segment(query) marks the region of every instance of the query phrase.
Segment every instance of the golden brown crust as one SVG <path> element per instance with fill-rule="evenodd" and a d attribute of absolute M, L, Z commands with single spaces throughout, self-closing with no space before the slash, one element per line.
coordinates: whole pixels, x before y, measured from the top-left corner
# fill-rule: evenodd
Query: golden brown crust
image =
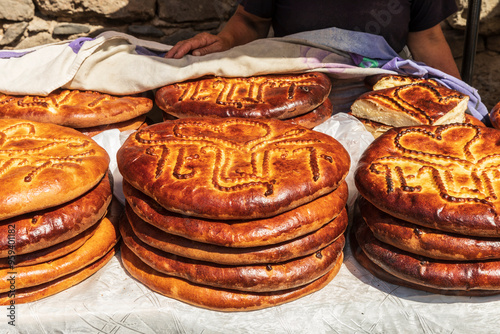
<path fill-rule="evenodd" d="M 324 248 L 310 255 L 275 264 L 265 264 L 243 265 L 238 266 L 220 265 L 208 262 L 199 261 L 167 253 L 152 247 L 144 243 L 132 233 L 130 234 L 122 233 L 123 242 L 146 264 L 156 270 L 165 274 L 185 279 L 191 282 L 221 288 L 225 288 L 243 291 L 261 292 L 283 290 L 307 284 L 325 274 L 335 265 L 337 259 L 342 251 L 346 239 L 341 235 L 337 240 Z M 121 232 L 127 232 L 123 228 Z"/>
<path fill-rule="evenodd" d="M 256 247 L 238 248 L 213 245 L 199 242 L 164 232 L 141 219 L 127 205 L 126 210 L 128 218 L 123 220 L 120 227 L 122 234 L 135 235 L 143 242 L 153 247 L 166 252 L 196 260 L 229 265 L 263 264 L 281 262 L 311 254 L 325 247 L 339 237 L 345 230 L 347 226 L 347 213 L 345 209 L 334 220 L 315 231 L 288 241 L 273 245 Z"/>
<path fill-rule="evenodd" d="M 351 108 L 353 115 L 393 126 L 434 125 L 454 123 L 464 121 L 465 113 L 469 97 L 455 90 L 447 88 L 443 86 L 435 86 L 425 83 L 415 83 L 407 85 L 393 87 L 364 93 L 355 100 Z"/>
<path fill-rule="evenodd" d="M 117 152 L 118 167 L 124 179 L 134 187 L 144 192 L 168 210 L 192 216 L 216 219 L 248 219 L 268 217 L 290 210 L 336 189 L 346 176 L 350 165 L 350 157 L 344 147 L 332 137 L 303 127 L 291 125 L 279 120 L 253 120 L 237 118 L 218 119 L 210 118 L 199 118 L 164 122 L 150 126 L 131 135 Z"/>
<path fill-rule="evenodd" d="M 500 129 L 500 102 L 498 102 L 492 109 L 489 114 L 489 116 L 492 126 L 496 129 Z"/>
<path fill-rule="evenodd" d="M 15 235 L 15 254 L 16 256 L 37 251 L 51 246 L 72 238 L 93 226 L 104 216 L 112 198 L 111 183 L 107 172 L 99 183 L 91 190 L 79 197 L 62 205 L 44 210 L 13 217 L 0 222 L 0 258 L 5 258 L 10 255 L 9 251 L 13 245 L 12 236 Z"/>
<path fill-rule="evenodd" d="M 486 125 L 481 121 L 473 116 L 469 114 L 465 114 L 465 121 L 464 123 L 470 124 L 482 127 L 486 127 Z"/>
<path fill-rule="evenodd" d="M 12 96 L 0 94 L 0 118 L 19 119 L 24 119 L 37 122 L 50 123 L 75 128 L 82 128 L 114 123 L 125 121 L 146 113 L 153 108 L 153 100 L 144 97 L 124 96 L 114 96 L 92 91 L 66 90 L 57 90 L 46 96 Z"/>
<path fill-rule="evenodd" d="M 15 261 L 15 267 L 20 267 L 29 266 L 45 262 L 48 262 L 66 255 L 74 251 L 80 247 L 93 235 L 99 224 L 94 224 L 94 225 L 78 234 L 72 238 L 49 247 L 38 250 L 33 252 L 20 255 L 16 254 L 14 257 L 0 258 L 0 267 L 1 269 L 10 267 Z"/>
<path fill-rule="evenodd" d="M 331 89 L 331 81 L 324 73 L 314 73 L 269 75 L 242 78 L 208 77 L 170 85 L 161 88 L 156 92 L 155 99 L 157 105 L 167 113 L 179 118 L 192 117 L 224 117 L 275 118 L 284 119 L 303 114 L 316 108 L 326 99 Z"/>
<path fill-rule="evenodd" d="M 49 282 L 35 286 L 16 290 L 14 296 L 9 292 L 0 294 L 0 305 L 10 305 L 11 300 L 15 300 L 15 304 L 22 304 L 39 300 L 51 296 L 76 285 L 83 281 L 95 273 L 107 264 L 115 254 L 116 247 L 111 249 L 108 253 L 93 263 L 75 272 Z"/>
<path fill-rule="evenodd" d="M 398 218 L 420 225 L 444 231 L 466 235 L 486 237 L 498 237 L 500 233 L 500 200 L 498 193 L 500 151 L 497 144 L 500 140 L 500 131 L 491 128 L 474 126 L 462 123 L 436 127 L 424 126 L 392 129 L 375 140 L 365 151 L 359 161 L 354 178 L 360 194 L 378 208 Z"/>
<path fill-rule="evenodd" d="M 345 207 L 348 196 L 348 184 L 344 181 L 336 190 L 313 201 L 281 214 L 274 217 L 256 220 L 238 221 L 226 221 L 201 219 L 181 215 L 169 212 L 159 205 L 153 200 L 131 186 L 127 182 L 123 182 L 123 189 L 127 202 L 138 216 L 150 224 L 166 232 L 184 237 L 196 241 L 228 247 L 249 247 L 270 245 L 289 240 L 316 230 L 336 217 Z"/>
<path fill-rule="evenodd" d="M 82 246 L 73 252 L 65 256 L 49 262 L 23 267 L 15 268 L 15 273 L 16 289 L 22 289 L 28 287 L 36 286 L 59 278 L 79 270 L 103 257 L 110 250 L 115 246 L 120 237 L 118 229 L 118 222 L 114 220 L 118 217 L 111 214 L 105 217 L 98 223 L 99 225 L 91 238 Z M 12 268 L 0 270 L 0 277 L 2 277 L 0 284 L 0 292 L 5 292 L 10 290 L 10 281 L 7 280 L 11 275 Z"/>
<path fill-rule="evenodd" d="M 371 90 L 377 90 L 416 83 L 425 83 L 429 84 L 433 86 L 442 86 L 440 83 L 433 79 L 429 79 L 418 77 L 402 75 L 380 74 L 371 76 L 365 78 L 365 83 L 367 87 Z"/>
<path fill-rule="evenodd" d="M 92 137 L 107 130 L 118 129 L 120 132 L 132 130 L 137 130 L 142 127 L 146 124 L 146 115 L 142 115 L 132 119 L 116 123 L 109 124 L 96 126 L 95 127 L 79 128 L 78 130 L 87 136 Z"/>
<path fill-rule="evenodd" d="M 230 311 L 246 311 L 262 309 L 278 305 L 295 300 L 319 290 L 326 286 L 337 274 L 340 269 L 343 259 L 343 253 L 339 256 L 335 265 L 332 270 L 318 279 L 304 286 L 283 291 L 269 292 L 247 292 L 210 287 L 203 285 L 198 285 L 182 279 L 163 274 L 153 269 L 140 260 L 136 255 L 122 243 L 121 254 L 122 261 L 126 270 L 136 279 L 141 282 L 154 291 L 164 295 L 196 306 L 214 310 L 229 312 Z"/>
<path fill-rule="evenodd" d="M 440 260 L 464 261 L 500 259 L 500 239 L 496 238 L 474 238 L 456 234 L 448 233 L 432 229 L 409 223 L 405 221 L 391 216 L 378 209 L 364 199 L 359 199 L 358 203 L 361 215 L 364 221 L 369 227 L 376 238 L 383 242 L 405 251 L 416 254 Z"/>
<path fill-rule="evenodd" d="M 6 119 L 0 119 L 0 182 L 2 186 L 0 190 L 0 220 L 51 207 L 65 203 L 80 196 L 95 186 L 102 178 L 107 171 L 110 159 L 106 151 L 90 138 L 73 129 L 50 124 L 22 120 Z"/>
<path fill-rule="evenodd" d="M 499 273 L 500 261 L 497 260 L 468 262 L 435 260 L 406 252 L 384 243 L 375 238 L 368 226 L 360 220 L 353 230 L 359 245 L 370 260 L 392 275 L 415 284 L 421 285 L 436 289 L 457 290 L 462 290 L 466 291 L 475 290 L 500 290 L 500 277 Z"/>
<path fill-rule="evenodd" d="M 460 290 L 438 289 L 429 287 L 404 280 L 390 274 L 374 263 L 368 258 L 357 242 L 354 232 L 351 232 L 349 236 L 349 243 L 353 256 L 359 264 L 376 277 L 386 282 L 396 285 L 437 294 L 459 296 L 486 296 L 499 294 L 500 290 Z"/>
<path fill-rule="evenodd" d="M 322 104 L 313 110 L 304 114 L 291 118 L 284 120 L 284 121 L 294 125 L 304 126 L 305 127 L 311 129 L 323 123 L 329 119 L 332 115 L 333 111 L 333 106 L 330 100 L 327 98 Z"/>

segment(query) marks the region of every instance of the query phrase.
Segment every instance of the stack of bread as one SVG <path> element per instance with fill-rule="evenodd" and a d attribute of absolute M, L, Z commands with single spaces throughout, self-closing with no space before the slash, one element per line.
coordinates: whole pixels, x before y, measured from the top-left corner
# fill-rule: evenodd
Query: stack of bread
<path fill-rule="evenodd" d="M 462 295 L 484 295 L 500 293 L 500 147 L 500 130 L 461 123 L 437 126 L 418 126 L 392 129 L 379 137 L 367 148 L 360 160 L 355 173 L 355 182 L 361 196 L 358 203 L 359 212 L 353 230 L 352 240 L 353 252 L 360 263 L 377 276 L 390 282 L 436 293 Z"/>
<path fill-rule="evenodd" d="M 59 89 L 46 96 L 27 95 L 23 96 L 16 96 L 0 94 L 0 118 L 23 119 L 39 122 L 48 123 L 74 128 L 91 137 L 101 132 L 109 129 L 130 130 L 136 130 L 146 122 L 146 114 L 153 108 L 153 101 L 147 97 L 131 96 L 115 96 L 93 91 L 86 91 Z"/>
<path fill-rule="evenodd" d="M 155 96 L 156 103 L 164 112 L 164 119 L 170 119 L 192 117 L 213 117 L 274 118 L 283 120 L 292 124 L 312 128 L 324 122 L 331 117 L 333 108 L 328 96 L 331 90 L 331 81 L 325 74 L 314 72 L 301 74 L 280 74 L 245 77 L 206 77 L 166 86 L 159 89 Z"/>
<path fill-rule="evenodd" d="M 492 127 L 493 127 L 500 130 L 500 102 L 498 102 L 492 109 L 489 113 L 489 117 L 491 122 Z"/>
<path fill-rule="evenodd" d="M 483 125 L 480 121 L 466 113 L 469 97 L 453 89 L 449 89 L 435 80 L 416 77 L 395 75 L 373 76 L 366 80 L 372 89 L 358 97 L 351 106 L 351 114 L 360 120 L 375 137 L 394 127 L 399 127 L 421 125 L 439 125 L 465 122 L 478 125 Z"/>
<path fill-rule="evenodd" d="M 111 182 L 108 173 L 109 155 L 89 137 L 73 129 L 52 124 L 13 119 L 0 119 L 0 181 L 2 185 L 0 192 L 0 278 L 0 305 L 22 303 L 37 300 L 61 291 L 82 281 L 107 263 L 114 254 L 114 247 L 119 239 L 117 223 L 119 214 L 124 211 L 120 206 L 109 209 L 112 198 Z"/>
<path fill-rule="evenodd" d="M 154 291 L 199 307 L 224 311 L 239 311 L 260 309 L 291 301 L 320 289 L 333 279 L 342 265 L 344 240 L 343 233 L 347 225 L 346 203 L 348 194 L 345 178 L 349 170 L 350 158 L 343 146 L 331 137 L 302 127 L 271 119 L 217 118 L 182 118 L 149 126 L 131 135 L 117 153 L 117 163 L 124 180 L 123 187 L 126 200 L 126 217 L 119 226 L 123 239 L 121 254 L 124 266 L 131 275 Z"/>

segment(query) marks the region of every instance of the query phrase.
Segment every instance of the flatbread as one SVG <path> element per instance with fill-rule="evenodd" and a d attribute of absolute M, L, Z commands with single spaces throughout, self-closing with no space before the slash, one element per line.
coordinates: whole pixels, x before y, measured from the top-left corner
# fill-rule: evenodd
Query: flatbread
<path fill-rule="evenodd" d="M 330 79 L 324 74 L 317 72 L 311 72 L 302 74 L 284 74 L 247 77 L 206 77 L 166 86 L 157 90 L 155 97 L 156 104 L 167 113 L 179 118 L 194 117 L 220 117 L 271 118 L 286 119 L 309 112 L 323 103 L 330 93 L 331 87 Z"/>
<path fill-rule="evenodd" d="M 361 216 L 376 238 L 383 242 L 405 251 L 427 257 L 439 260 L 462 261 L 474 261 L 481 260 L 500 259 L 500 238 L 477 238 L 450 233 L 424 227 L 401 220 L 391 216 L 378 209 L 363 198 L 358 201 Z"/>
<path fill-rule="evenodd" d="M 74 251 L 80 247 L 93 235 L 99 224 L 94 224 L 94 225 L 80 233 L 70 239 L 64 241 L 49 247 L 45 248 L 29 253 L 19 255 L 14 251 L 12 256 L 0 259 L 0 269 L 11 267 L 11 263 L 18 267 L 29 266 L 50 261 L 64 256 Z"/>
<path fill-rule="evenodd" d="M 326 286 L 337 274 L 340 269 L 343 259 L 343 252 L 338 258 L 336 264 L 331 271 L 314 281 L 304 286 L 287 290 L 274 292 L 246 292 L 227 289 L 220 289 L 192 283 L 188 281 L 161 273 L 153 269 L 140 260 L 136 255 L 122 243 L 121 254 L 121 259 L 126 270 L 136 279 L 154 291 L 171 298 L 179 300 L 189 304 L 204 308 L 226 312 L 239 311 L 246 311 L 263 309 L 292 301 L 317 291 Z"/>
<path fill-rule="evenodd" d="M 112 192 L 110 179 L 107 172 L 99 183 L 89 191 L 73 200 L 55 207 L 18 216 L 7 219 L 0 222 L 0 258 L 5 258 L 12 254 L 10 251 L 15 245 L 15 255 L 19 256 L 41 250 L 65 241 L 76 236 L 94 225 L 105 215 L 112 198 Z M 15 243 L 13 240 L 15 236 Z"/>
<path fill-rule="evenodd" d="M 394 247 L 384 243 L 375 238 L 366 224 L 360 221 L 353 228 L 358 244 L 369 259 L 388 273 L 408 282 L 440 290 L 458 290 L 462 291 L 481 290 L 493 290 L 495 293 L 500 292 L 500 260 L 464 262 L 460 261 L 444 261 L 436 260 L 402 251 Z"/>
<path fill-rule="evenodd" d="M 138 217 L 129 206 L 125 206 L 128 218 L 123 220 L 120 226 L 121 234 L 134 235 L 142 241 L 150 246 L 172 254 L 196 260 L 229 265 L 267 264 L 281 262 L 311 254 L 325 247 L 339 237 L 346 230 L 348 219 L 346 209 L 333 220 L 317 230 L 291 240 L 272 245 L 255 247 L 238 248 L 213 245 L 199 242 L 164 232 Z"/>
<path fill-rule="evenodd" d="M 381 280 L 382 280 L 391 284 L 414 289 L 436 294 L 459 296 L 487 296 L 499 294 L 500 290 L 460 290 L 438 289 L 429 287 L 404 280 L 392 275 L 371 261 L 361 248 L 358 243 L 354 233 L 350 233 L 349 238 L 349 243 L 353 256 L 358 263 L 370 273 Z"/>
<path fill-rule="evenodd" d="M 291 118 L 284 120 L 284 121 L 294 125 L 298 125 L 303 126 L 307 128 L 312 129 L 328 120 L 332 116 L 333 110 L 333 106 L 330 100 L 326 99 L 322 104 L 313 110 L 301 115 Z"/>
<path fill-rule="evenodd" d="M 22 304 L 36 301 L 56 294 L 80 283 L 97 272 L 107 264 L 112 259 L 116 252 L 116 247 L 110 250 L 107 254 L 91 264 L 75 272 L 49 282 L 35 286 L 21 289 L 16 289 L 14 293 L 10 292 L 2 293 L 0 295 L 0 305 L 10 305 L 12 299 L 17 304 Z"/>
<path fill-rule="evenodd" d="M 51 123 L 74 128 L 83 128 L 115 123 L 126 121 L 147 113 L 153 106 L 153 102 L 150 98 L 131 96 L 115 96 L 93 91 L 65 90 L 57 90 L 46 96 L 36 96 L 32 95 L 22 96 L 13 96 L 0 94 L 0 118 L 13 119 L 24 119 L 37 122 Z"/>
<path fill-rule="evenodd" d="M 82 195 L 94 187 L 103 177 L 107 172 L 110 159 L 106 151 L 90 138 L 73 129 L 56 125 L 16 119 L 0 119 L 0 182 L 2 186 L 0 190 L 0 220 L 56 206 L 70 201 Z"/>
<path fill-rule="evenodd" d="M 423 125 L 438 125 L 464 122 L 465 113 L 469 99 L 469 97 L 455 90 L 447 88 L 443 86 L 435 86 L 425 83 L 416 83 L 412 84 L 400 86 L 367 92 L 358 97 L 351 106 L 351 111 L 354 116 L 361 118 L 396 127 Z"/>
<path fill-rule="evenodd" d="M 65 256 L 52 261 L 24 267 L 15 268 L 15 281 L 16 289 L 21 289 L 36 286 L 60 278 L 77 271 L 93 263 L 107 254 L 117 243 L 120 237 L 118 229 L 118 223 L 116 215 L 112 212 L 101 220 L 98 227 L 91 238 L 86 241 L 85 244 L 73 252 Z M 0 292 L 6 292 L 10 290 L 10 281 L 8 280 L 12 275 L 12 268 L 0 269 L 0 276 L 2 279 L 0 283 Z"/>
<path fill-rule="evenodd" d="M 144 243 L 134 235 L 123 233 L 123 242 L 146 264 L 156 270 L 165 274 L 185 279 L 191 282 L 221 288 L 225 288 L 242 291 L 264 292 L 288 289 L 307 284 L 327 273 L 334 266 L 343 249 L 345 241 L 343 235 L 337 238 L 333 243 L 310 255 L 274 264 L 261 264 L 234 266 L 224 265 L 190 259 L 161 251 Z M 127 231 L 122 228 L 122 232 Z"/>
<path fill-rule="evenodd" d="M 168 233 L 184 237 L 191 240 L 227 247 L 249 247 L 264 246 L 284 242 L 317 230 L 339 215 L 345 207 L 348 197 L 348 184 L 344 181 L 336 190 L 315 200 L 276 216 L 268 218 L 242 221 L 210 220 L 176 214 L 168 211 L 144 194 L 131 186 L 127 182 L 123 182 L 123 188 L 125 196 L 127 202 L 138 216 L 150 224 Z"/>
<path fill-rule="evenodd" d="M 356 186 L 360 194 L 379 209 L 397 218 L 416 224 L 439 230 L 465 235 L 485 237 L 498 237 L 500 233 L 500 200 L 498 196 L 500 177 L 500 150 L 497 144 L 500 140 L 500 131 L 490 128 L 461 123 L 442 126 L 423 126 L 404 128 L 394 128 L 372 142 L 360 159 L 354 177 Z"/>
<path fill-rule="evenodd" d="M 252 120 L 237 118 L 218 119 L 212 118 L 195 118 L 162 122 L 145 128 L 131 135 L 119 149 L 117 155 L 118 168 L 126 181 L 155 200 L 167 210 L 187 215 L 213 219 L 249 219 L 270 217 L 300 206 L 334 190 L 343 182 L 349 170 L 350 162 L 349 154 L 339 142 L 328 135 L 273 119 Z"/>

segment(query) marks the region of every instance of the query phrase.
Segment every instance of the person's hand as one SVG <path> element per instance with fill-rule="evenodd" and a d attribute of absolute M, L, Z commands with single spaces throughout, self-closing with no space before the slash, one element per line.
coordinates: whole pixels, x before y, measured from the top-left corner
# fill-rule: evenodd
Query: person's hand
<path fill-rule="evenodd" d="M 196 56 L 200 56 L 215 52 L 218 52 L 228 50 L 231 46 L 224 39 L 216 35 L 213 35 L 206 32 L 201 32 L 203 33 L 198 34 L 191 38 L 177 43 L 166 53 L 165 58 L 173 58 L 178 59 L 191 52 L 192 55 Z"/>

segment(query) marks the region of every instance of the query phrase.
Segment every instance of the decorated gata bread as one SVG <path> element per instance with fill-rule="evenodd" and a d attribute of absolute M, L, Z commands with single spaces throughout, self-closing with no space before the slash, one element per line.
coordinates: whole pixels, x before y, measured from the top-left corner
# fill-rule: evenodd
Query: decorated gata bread
<path fill-rule="evenodd" d="M 134 278 L 143 283 L 153 290 L 166 296 L 181 300 L 187 303 L 209 309 L 223 311 L 246 311 L 260 309 L 278 305 L 295 300 L 319 290 L 327 285 L 337 274 L 340 269 L 343 259 L 343 252 L 340 253 L 332 269 L 326 274 L 306 285 L 279 291 L 265 292 L 240 291 L 231 289 L 215 288 L 200 284 L 196 284 L 186 280 L 159 272 L 146 264 L 125 245 L 122 243 L 121 252 L 121 257 L 125 268 Z"/>
<path fill-rule="evenodd" d="M 61 248 L 60 243 L 72 238 L 80 236 L 84 231 L 88 230 L 98 222 L 106 213 L 112 198 L 111 184 L 107 172 L 100 182 L 93 188 L 75 199 L 54 207 L 43 210 L 36 211 L 6 219 L 1 221 L 0 228 L 0 235 L 5 236 L 9 235 L 9 226 L 16 225 L 16 252 L 17 260 L 19 263 L 22 254 L 32 253 L 36 251 L 44 250 L 50 246 Z M 0 258 L 6 258 L 9 254 L 9 241 L 7 237 L 0 238 Z"/>
<path fill-rule="evenodd" d="M 52 261 L 41 263 L 31 266 L 20 267 L 16 268 L 18 278 L 16 281 L 16 288 L 21 289 L 27 287 L 35 286 L 64 276 L 82 268 L 94 262 L 108 253 L 118 241 L 119 235 L 116 227 L 108 218 L 103 218 L 93 236 L 81 247 L 74 252 Z M 4 279 L 0 286 L 0 292 L 5 292 L 10 290 L 10 282 Z M 12 270 L 8 268 L 0 270 L 1 277 L 8 277 L 8 271 Z"/>
<path fill-rule="evenodd" d="M 352 253 L 357 262 L 376 277 L 386 282 L 396 285 L 429 292 L 435 294 L 462 296 L 487 296 L 499 294 L 500 290 L 496 289 L 489 290 L 483 289 L 477 287 L 473 289 L 461 289 L 451 288 L 444 283 L 444 281 L 439 284 L 426 284 L 414 279 L 408 279 L 402 275 L 390 273 L 391 269 L 388 271 L 383 268 L 383 264 L 378 261 L 372 254 L 368 256 L 371 246 L 366 247 L 371 242 L 378 242 L 370 233 L 370 229 L 361 221 L 359 216 L 355 215 L 351 232 L 349 238 L 349 242 Z M 461 264 L 463 268 L 457 267 L 454 268 L 443 266 L 439 269 L 438 276 L 446 280 L 446 274 L 452 278 L 457 274 L 457 270 L 466 269 L 468 273 L 472 273 L 471 269 L 476 265 L 471 266 L 467 269 L 467 262 L 455 262 L 455 264 Z M 409 259 L 403 256 L 399 256 L 398 252 L 391 253 L 394 257 L 392 261 L 395 265 L 398 261 L 402 261 L 400 268 L 405 268 L 404 261 Z M 419 257 L 422 263 L 418 264 L 413 261 L 410 265 L 413 265 L 415 269 L 426 269 L 428 263 L 425 258 Z M 419 276 L 427 279 L 433 276 L 431 272 L 426 274 L 423 270 Z M 380 241 L 379 246 L 389 247 L 391 246 Z M 410 253 L 405 253 L 412 259 L 416 258 Z M 394 246 L 391 250 L 398 250 Z M 448 261 L 443 261 L 442 264 L 450 262 Z M 443 269 L 449 269 L 445 273 Z M 359 246 L 361 242 L 363 247 Z M 358 236 L 360 239 L 358 243 Z"/>
<path fill-rule="evenodd" d="M 396 248 L 412 253 L 439 260 L 462 261 L 474 261 L 481 260 L 500 259 L 500 239 L 494 238 L 474 237 L 451 233 L 416 225 L 394 217 L 378 209 L 365 199 L 361 198 L 358 202 L 360 214 L 363 220 L 377 239 Z"/>
<path fill-rule="evenodd" d="M 203 261 L 195 260 L 161 251 L 144 243 L 132 234 L 124 234 L 124 241 L 128 248 L 134 252 L 141 260 L 154 269 L 167 275 L 182 278 L 194 283 L 219 288 L 224 288 L 243 291 L 266 292 L 283 290 L 305 285 L 328 273 L 335 265 L 338 258 L 342 252 L 345 240 L 343 235 L 322 249 L 315 253 L 274 264 L 267 263 L 223 266 Z"/>
<path fill-rule="evenodd" d="M 331 81 L 325 74 L 312 72 L 303 74 L 284 74 L 229 78 L 225 77 L 208 77 L 170 85 L 161 88 L 157 91 L 155 99 L 158 106 L 165 112 L 178 118 L 193 117 L 231 117 L 288 119 L 311 111 L 319 106 L 326 100 L 331 89 Z"/>
<path fill-rule="evenodd" d="M 419 225 L 443 231 L 472 236 L 491 237 L 499 237 L 500 221 L 499 217 L 500 201 L 498 196 L 500 175 L 500 151 L 497 144 L 500 140 L 500 131 L 492 128 L 480 127 L 469 124 L 451 124 L 439 126 L 419 126 L 404 128 L 394 128 L 376 139 L 366 150 L 360 159 L 355 175 L 355 182 L 360 194 L 379 209 L 397 218 Z"/>
<path fill-rule="evenodd" d="M 346 205 L 348 194 L 347 182 L 342 182 L 336 190 L 298 207 L 275 216 L 259 219 L 232 220 L 206 219 L 178 214 L 167 210 L 151 198 L 131 186 L 126 181 L 122 184 L 127 203 L 132 209 L 136 215 L 149 224 L 165 232 L 181 236 L 194 241 L 227 247 L 233 247 L 240 248 L 271 245 L 287 241 L 314 231 L 337 217 Z"/>
<path fill-rule="evenodd" d="M 98 92 L 90 91 L 68 90 L 57 90 L 46 96 L 36 96 L 32 95 L 24 96 L 13 96 L 0 94 L 0 118 L 23 119 L 39 122 L 56 124 L 73 128 L 86 128 L 128 121 L 137 117 L 145 114 L 152 109 L 153 103 L 151 99 L 143 97 L 127 96 L 115 96 Z"/>
<path fill-rule="evenodd" d="M 333 191 L 343 182 L 348 172 L 350 163 L 349 155 L 342 145 L 330 136 L 274 119 L 210 118 L 192 118 L 165 122 L 149 126 L 131 135 L 117 152 L 117 162 L 121 173 L 126 182 L 153 199 L 167 210 L 187 215 L 215 219 L 250 219 L 270 217 L 288 211 Z"/>
<path fill-rule="evenodd" d="M 362 250 L 371 261 L 389 273 L 404 280 L 418 285 L 425 286 L 435 289 L 446 290 L 472 291 L 475 290 L 492 290 L 492 293 L 500 293 L 500 277 L 499 273 L 500 261 L 496 260 L 484 261 L 449 261 L 437 260 L 413 254 L 384 243 L 375 238 L 366 224 L 362 223 L 356 225 L 353 230 L 356 236 L 357 241 Z"/>
<path fill-rule="evenodd" d="M 98 184 L 107 172 L 110 159 L 106 151 L 91 139 L 76 130 L 52 124 L 16 119 L 0 119 L 0 182 L 3 186 L 0 190 L 0 220 L 6 219 L 30 212 L 46 209 L 68 202 L 84 194 Z"/>
<path fill-rule="evenodd" d="M 378 90 L 368 92 L 363 94 L 355 100 L 351 107 L 352 114 L 356 117 L 361 118 L 391 126 L 397 127 L 419 125 L 437 125 L 464 122 L 469 97 L 454 90 L 441 86 L 436 86 L 426 83 L 415 83 L 411 84 L 399 86 Z"/>
<path fill-rule="evenodd" d="M 339 238 L 346 229 L 348 220 L 347 213 L 345 209 L 333 220 L 310 233 L 282 242 L 265 246 L 243 247 L 238 248 L 215 245 L 201 242 L 165 232 L 144 221 L 135 214 L 128 205 L 126 209 L 128 219 L 123 219 L 120 225 L 121 233 L 126 243 L 129 238 L 136 238 L 142 242 L 156 249 L 176 255 L 196 260 L 228 265 L 270 264 L 281 262 L 315 253 Z"/>
<path fill-rule="evenodd" d="M 115 248 L 120 238 L 118 227 L 118 220 L 122 211 L 121 206 L 115 199 L 110 206 L 108 213 L 95 225 L 95 229 L 87 239 L 80 246 L 74 247 L 65 242 L 65 246 L 74 248 L 73 251 L 48 261 L 34 261 L 30 264 L 26 263 L 22 266 L 16 266 L 16 291 L 15 295 L 16 303 L 25 303 L 41 299 L 59 292 L 79 283 L 104 266 L 112 257 L 115 253 Z M 11 300 L 10 292 L 11 286 L 8 280 L 4 279 L 0 286 L 0 305 L 8 305 Z M 13 268 L 0 269 L 0 276 L 8 278 Z M 78 237 L 75 242 L 80 245 Z M 37 260 L 34 256 L 29 260 Z"/>

